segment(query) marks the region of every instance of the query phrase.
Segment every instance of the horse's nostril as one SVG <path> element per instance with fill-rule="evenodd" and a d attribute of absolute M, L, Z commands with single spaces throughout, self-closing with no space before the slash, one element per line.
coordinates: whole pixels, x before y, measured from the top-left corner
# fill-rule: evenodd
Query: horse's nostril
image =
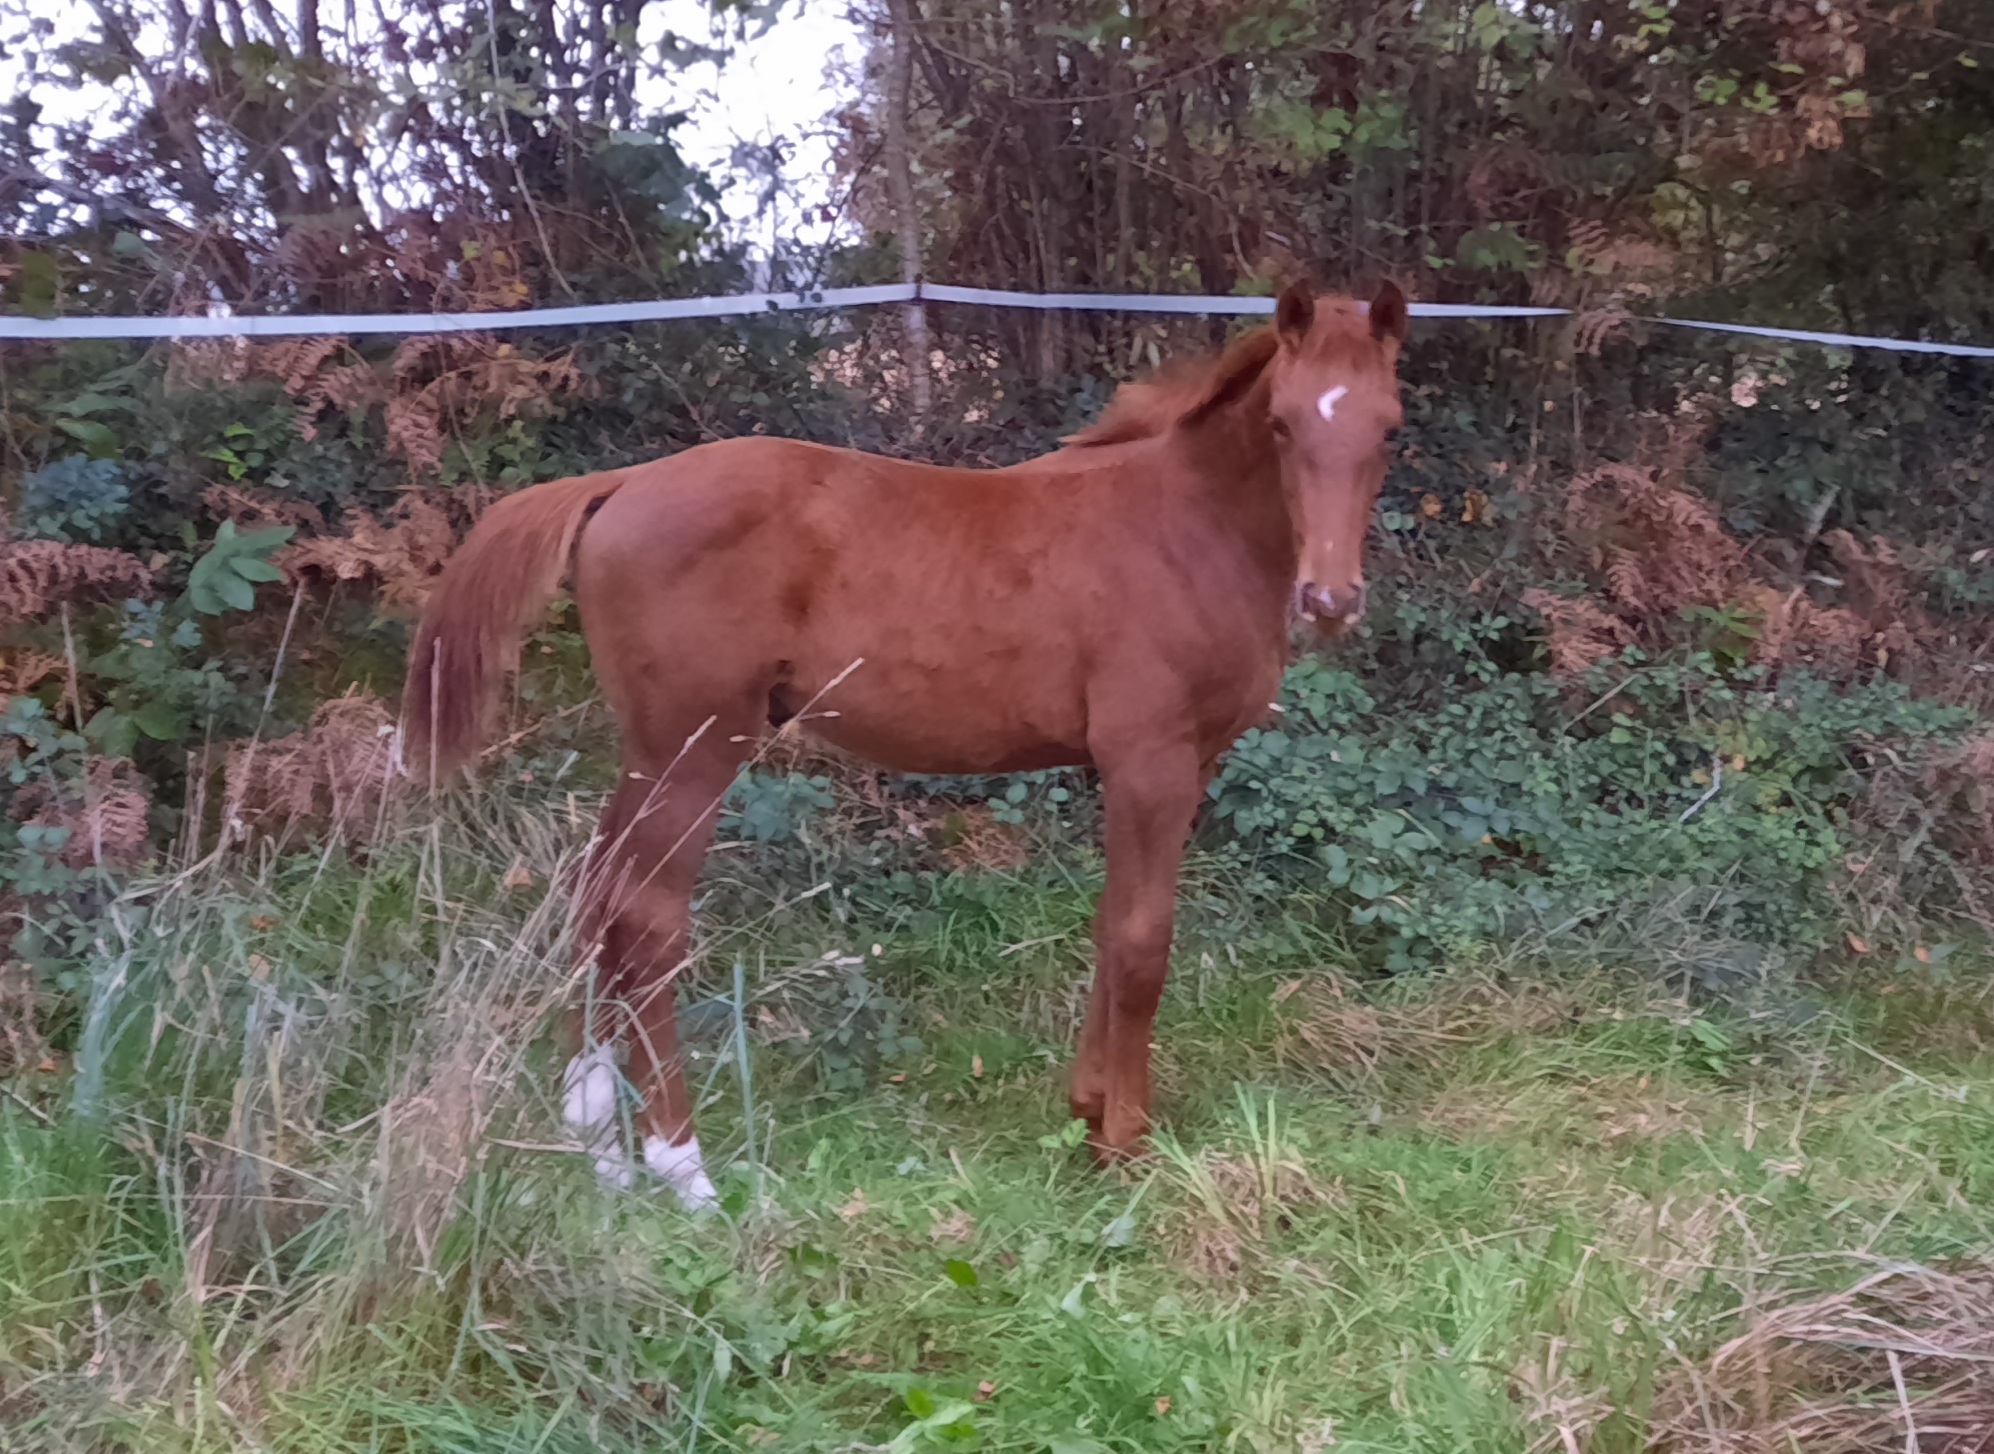
<path fill-rule="evenodd" d="M 1302 614 L 1314 618 L 1334 620 L 1355 621 L 1364 614 L 1366 591 L 1361 584 L 1336 588 L 1304 583 L 1298 589 L 1298 608 Z"/>
<path fill-rule="evenodd" d="M 1294 612 L 1311 620 L 1358 620 L 1364 613 L 1365 586 L 1320 586 L 1311 580 L 1305 580 L 1294 587 Z"/>
<path fill-rule="evenodd" d="M 1296 595 L 1296 606 L 1298 613 L 1307 618 L 1315 619 L 1336 616 L 1338 603 L 1334 593 L 1327 589 L 1308 582 L 1298 584 Z"/>

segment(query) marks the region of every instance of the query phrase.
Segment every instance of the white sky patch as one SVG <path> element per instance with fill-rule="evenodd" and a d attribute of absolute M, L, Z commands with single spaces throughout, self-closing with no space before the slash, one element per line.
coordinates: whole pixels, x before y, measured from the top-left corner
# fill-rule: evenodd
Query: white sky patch
<path fill-rule="evenodd" d="M 828 118 L 854 94 L 847 76 L 864 62 L 864 32 L 845 0 L 797 0 L 764 33 L 737 46 L 722 65 L 702 62 L 639 84 L 639 98 L 647 110 L 685 109 L 691 115 L 673 136 L 687 158 L 723 189 L 723 206 L 734 224 L 745 227 L 760 252 L 775 242 L 823 243 L 834 230 L 820 216 L 824 208 L 836 206 L 842 191 L 832 173 L 835 142 Z M 652 44 L 669 29 L 694 40 L 710 35 L 710 12 L 703 0 L 669 0 L 648 8 L 642 41 Z M 767 216 L 753 222 L 764 188 L 761 179 L 733 171 L 737 149 L 781 145 L 781 175 L 786 195 L 777 196 Z"/>
<path fill-rule="evenodd" d="M 638 95 L 645 114 L 683 110 L 689 117 L 673 134 L 682 153 L 720 188 L 729 225 L 764 253 L 774 244 L 820 244 L 836 229 L 822 217 L 843 195 L 832 172 L 835 141 L 830 119 L 854 94 L 848 76 L 863 63 L 865 35 L 847 0 L 793 0 L 766 31 L 734 45 L 725 63 L 699 62 L 682 68 L 666 67 L 639 75 Z M 118 113 L 118 89 L 97 83 L 75 88 L 46 85 L 31 88 L 45 128 L 108 122 Z M 714 37 L 713 15 L 705 0 L 666 0 L 647 6 L 640 41 L 650 57 L 667 30 L 701 45 Z M 53 34 L 37 44 L 50 48 L 82 38 L 93 30 L 85 6 L 52 6 Z M 7 26 L 9 45 L 0 48 L 0 94 L 17 94 L 23 89 L 22 34 Z M 768 178 L 736 160 L 779 147 L 779 187 L 768 202 Z"/>

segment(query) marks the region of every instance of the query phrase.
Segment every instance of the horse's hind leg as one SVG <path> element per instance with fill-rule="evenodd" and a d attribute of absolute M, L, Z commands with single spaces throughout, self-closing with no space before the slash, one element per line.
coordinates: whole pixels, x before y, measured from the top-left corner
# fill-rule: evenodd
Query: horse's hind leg
<path fill-rule="evenodd" d="M 592 1028 L 615 1030 L 618 1019 L 630 1034 L 629 1080 L 644 1103 L 637 1117 L 645 1164 L 671 1186 L 688 1209 L 711 1206 L 716 1198 L 698 1146 L 676 1022 L 674 980 L 688 957 L 691 899 L 724 794 L 748 749 L 733 723 L 716 720 L 693 733 L 674 753 L 627 751 L 624 775 L 606 813 L 586 886 L 585 936 L 601 943 L 597 993 L 602 1010 Z M 608 1149 L 616 1134 L 615 1066 L 607 1042 L 613 1035 L 592 1035 L 568 1071 L 565 1112 L 597 1154 L 597 1168 L 610 1180 L 627 1184 L 628 1170 Z"/>

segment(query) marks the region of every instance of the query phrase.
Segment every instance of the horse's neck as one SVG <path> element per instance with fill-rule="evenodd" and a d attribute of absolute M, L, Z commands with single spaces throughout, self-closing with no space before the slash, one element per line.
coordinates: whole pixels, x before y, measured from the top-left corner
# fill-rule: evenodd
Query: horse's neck
<path fill-rule="evenodd" d="M 1293 588 L 1298 567 L 1299 529 L 1281 480 L 1278 455 L 1263 421 L 1264 399 L 1256 407 L 1249 402 L 1219 412 L 1195 426 L 1183 440 L 1193 489 L 1217 530 L 1237 540 L 1284 603 Z"/>

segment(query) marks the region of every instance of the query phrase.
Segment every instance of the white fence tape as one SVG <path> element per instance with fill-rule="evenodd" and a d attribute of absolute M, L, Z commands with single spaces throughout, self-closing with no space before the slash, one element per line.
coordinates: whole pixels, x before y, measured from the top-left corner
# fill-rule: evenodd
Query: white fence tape
<path fill-rule="evenodd" d="M 1263 297 L 1113 293 L 1043 293 L 920 283 L 637 301 L 501 312 L 409 314 L 32 317 L 0 314 L 0 340 L 159 339 L 350 335 L 399 335 L 569 327 L 851 308 L 916 301 L 1067 311 L 1089 310 L 1208 315 L 1260 315 L 1273 312 L 1274 299 Z M 1994 347 L 1660 317 L 1629 319 L 1699 330 L 1845 348 L 1863 348 L 1975 358 L 1994 358 Z M 1571 309 L 1414 302 L 1413 316 L 1442 319 L 1507 319 L 1569 316 Z"/>

